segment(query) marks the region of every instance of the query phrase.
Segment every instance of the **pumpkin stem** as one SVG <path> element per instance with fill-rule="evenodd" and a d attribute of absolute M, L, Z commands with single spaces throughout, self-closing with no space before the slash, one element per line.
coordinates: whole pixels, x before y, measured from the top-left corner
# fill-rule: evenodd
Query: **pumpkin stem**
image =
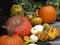
<path fill-rule="evenodd" d="M 13 21 L 14 25 L 17 25 L 23 21 L 21 20 L 17 18 L 16 18 L 14 22 Z"/>
<path fill-rule="evenodd" d="M 52 33 L 54 28 L 54 26 L 51 31 Z"/>
<path fill-rule="evenodd" d="M 8 35 L 11 36 L 13 36 L 13 31 L 12 30 L 7 28 L 6 26 L 1 26 L 6 29 L 8 30 L 6 30 Z"/>
<path fill-rule="evenodd" d="M 13 36 L 13 31 L 9 29 L 7 31 L 9 36 Z"/>

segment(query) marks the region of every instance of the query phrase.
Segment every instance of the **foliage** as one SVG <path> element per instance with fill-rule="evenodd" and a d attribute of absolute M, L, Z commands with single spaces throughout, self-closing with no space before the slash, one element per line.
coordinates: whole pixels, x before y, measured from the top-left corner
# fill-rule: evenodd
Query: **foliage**
<path fill-rule="evenodd" d="M 36 2 L 32 0 L 22 0 L 20 4 L 22 5 L 26 12 L 27 10 L 27 12 L 34 11 L 36 8 L 40 8 L 42 6 L 42 2 Z"/>
<path fill-rule="evenodd" d="M 59 6 L 60 4 L 60 0 L 50 0 L 49 3 L 49 5 L 53 5 L 57 10 L 56 9 L 57 12 L 57 16 L 60 12 Z"/>
<path fill-rule="evenodd" d="M 48 1 L 48 5 L 51 5 L 55 7 L 57 12 L 57 15 L 59 15 L 60 11 L 60 6 L 59 8 L 60 4 L 60 0 L 19 0 L 15 0 L 16 2 L 17 3 L 22 5 L 25 10 L 25 13 L 29 12 L 30 14 L 33 10 L 33 13 L 36 8 L 41 8 L 42 6 L 47 4 L 47 1 Z"/>

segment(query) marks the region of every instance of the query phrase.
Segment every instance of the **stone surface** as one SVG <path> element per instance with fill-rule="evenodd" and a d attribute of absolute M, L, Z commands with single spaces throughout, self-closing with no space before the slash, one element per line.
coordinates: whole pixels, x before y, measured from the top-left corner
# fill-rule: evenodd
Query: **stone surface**
<path fill-rule="evenodd" d="M 50 24 L 53 26 L 57 28 L 59 32 L 59 37 L 60 35 L 60 21 L 57 22 L 53 23 L 55 24 Z"/>

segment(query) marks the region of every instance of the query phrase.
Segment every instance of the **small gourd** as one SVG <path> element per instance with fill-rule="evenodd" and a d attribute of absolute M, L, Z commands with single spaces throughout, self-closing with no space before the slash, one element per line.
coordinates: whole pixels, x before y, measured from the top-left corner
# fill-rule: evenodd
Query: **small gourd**
<path fill-rule="evenodd" d="M 38 34 L 37 35 L 39 40 L 42 41 L 46 41 L 50 38 L 49 37 L 46 32 L 41 31 L 43 32 L 38 32 Z"/>
<path fill-rule="evenodd" d="M 33 15 L 31 14 L 25 16 L 30 20 L 33 19 Z"/>
<path fill-rule="evenodd" d="M 31 31 L 32 32 L 30 33 L 35 35 L 39 32 L 43 31 L 43 28 L 45 28 L 41 25 L 37 25 L 33 27 L 32 27 Z"/>
<path fill-rule="evenodd" d="M 20 15 L 24 16 L 24 10 L 22 6 L 23 5 L 14 4 L 11 8 L 10 12 L 10 16 Z"/>
<path fill-rule="evenodd" d="M 52 26 L 51 26 L 49 30 L 48 31 L 49 40 L 53 40 L 58 37 L 58 33 L 59 35 L 58 30 L 58 29 Z"/>
<path fill-rule="evenodd" d="M 31 43 L 31 41 L 29 36 L 24 36 L 23 40 L 24 38 L 24 42 L 25 41 L 29 43 L 30 41 Z"/>
<path fill-rule="evenodd" d="M 27 44 L 30 45 L 38 45 L 33 43 L 31 44 Z"/>
<path fill-rule="evenodd" d="M 43 26 L 44 26 L 44 30 L 47 31 L 50 29 L 50 25 L 48 23 L 44 23 Z"/>
<path fill-rule="evenodd" d="M 43 24 L 42 23 L 42 19 L 40 17 L 36 17 L 32 19 L 31 22 L 33 25 Z"/>
<path fill-rule="evenodd" d="M 39 16 L 39 13 L 38 15 L 39 9 L 36 9 L 35 12 L 36 16 L 40 17 Z"/>
<path fill-rule="evenodd" d="M 38 37 L 35 35 L 30 35 L 30 40 L 31 38 L 32 43 L 34 43 L 38 41 Z"/>

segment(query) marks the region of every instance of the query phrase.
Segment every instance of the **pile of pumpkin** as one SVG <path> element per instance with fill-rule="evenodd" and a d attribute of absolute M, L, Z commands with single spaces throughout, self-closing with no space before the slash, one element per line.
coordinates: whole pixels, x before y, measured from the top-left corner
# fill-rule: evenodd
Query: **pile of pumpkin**
<path fill-rule="evenodd" d="M 51 6 L 45 6 L 40 9 L 36 10 L 36 15 L 32 16 L 34 15 L 28 15 L 24 16 L 24 10 L 21 5 L 13 5 L 12 9 L 11 10 L 11 17 L 9 18 L 8 19 L 3 27 L 4 28 L 7 30 L 8 34 L 6 35 L 2 35 L 0 38 L 0 45 L 34 45 L 35 42 L 40 41 L 44 41 L 53 40 L 57 38 L 58 36 L 58 29 L 54 27 L 49 25 L 48 23 L 54 23 L 56 19 L 56 13 L 55 9 Z M 51 12 L 51 10 L 52 10 L 52 11 Z"/>

